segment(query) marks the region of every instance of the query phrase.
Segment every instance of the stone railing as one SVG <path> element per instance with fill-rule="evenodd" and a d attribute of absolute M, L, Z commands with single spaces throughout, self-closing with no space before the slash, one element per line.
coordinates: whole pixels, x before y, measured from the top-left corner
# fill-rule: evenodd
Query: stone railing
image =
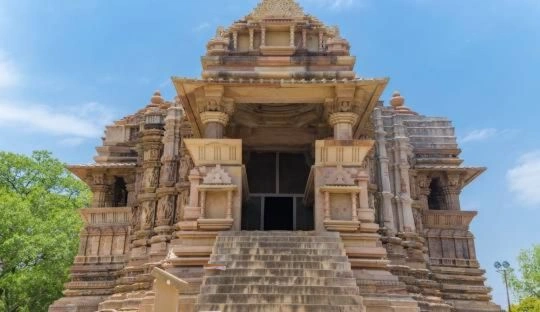
<path fill-rule="evenodd" d="M 429 228 L 438 228 L 467 229 L 475 216 L 478 214 L 474 211 L 438 211 L 430 210 L 428 211 L 424 211 L 423 216 L 423 223 L 424 227 Z"/>
<path fill-rule="evenodd" d="M 479 262 L 475 259 L 465 259 L 437 258 L 430 258 L 430 265 L 438 266 L 442 266 L 463 267 L 479 267 Z"/>
<path fill-rule="evenodd" d="M 131 207 L 117 207 L 113 208 L 86 208 L 81 210 L 80 213 L 83 218 L 85 225 L 97 227 L 102 226 L 126 226 L 130 225 L 131 217 Z"/>

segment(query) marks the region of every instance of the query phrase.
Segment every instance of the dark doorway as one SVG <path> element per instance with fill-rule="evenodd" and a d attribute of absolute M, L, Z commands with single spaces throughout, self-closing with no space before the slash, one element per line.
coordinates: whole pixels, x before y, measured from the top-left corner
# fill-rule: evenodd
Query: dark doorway
<path fill-rule="evenodd" d="M 127 201 L 128 195 L 126 184 L 124 178 L 120 177 L 115 177 L 115 181 L 113 189 L 112 199 L 113 203 L 112 202 L 112 207 L 124 207 L 127 205 Z"/>
<path fill-rule="evenodd" d="M 251 151 L 245 158 L 245 162 L 250 192 L 249 198 L 242 206 L 242 230 L 298 230 L 309 231 L 314 229 L 313 207 L 303 205 L 304 192 L 312 164 L 303 153 L 267 152 L 261 152 Z"/>
<path fill-rule="evenodd" d="M 264 222 L 264 230 L 268 231 L 277 230 L 291 231 L 294 230 L 294 222 L 293 197 L 265 197 Z"/>

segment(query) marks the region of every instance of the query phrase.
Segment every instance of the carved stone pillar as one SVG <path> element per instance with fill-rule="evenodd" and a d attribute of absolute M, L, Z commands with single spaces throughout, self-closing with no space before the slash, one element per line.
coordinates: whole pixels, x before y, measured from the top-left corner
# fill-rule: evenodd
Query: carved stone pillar
<path fill-rule="evenodd" d="M 155 192 L 159 185 L 160 170 L 161 164 L 162 143 L 164 131 L 163 118 L 162 112 L 156 108 L 152 108 L 145 115 L 145 122 L 143 128 L 142 137 L 143 166 L 144 170 L 142 180 L 143 191 L 139 196 L 141 220 L 141 232 L 139 236 L 149 236 L 152 231 L 155 219 L 156 210 L 156 196 Z M 156 105 L 163 103 L 163 100 L 159 94 L 155 94 L 151 102 Z"/>
<path fill-rule="evenodd" d="M 238 49 L 238 33 L 237 31 L 233 31 L 233 47 L 234 51 L 237 51 Z"/>
<path fill-rule="evenodd" d="M 369 188 L 369 175 L 363 170 L 361 170 L 357 177 L 358 184 L 361 189 L 359 196 L 359 213 L 358 211 L 359 220 L 363 223 L 368 223 L 373 224 L 375 220 L 375 210 L 370 209 Z"/>
<path fill-rule="evenodd" d="M 425 174 L 418 174 L 416 180 L 418 188 L 418 198 L 424 210 L 428 210 L 429 209 L 428 198 L 431 193 L 430 184 L 431 180 L 429 176 Z"/>
<path fill-rule="evenodd" d="M 403 222 L 402 227 L 404 232 L 416 232 L 414 218 L 412 208 L 412 201 L 410 189 L 410 179 L 409 172 L 410 166 L 408 160 L 408 155 L 410 150 L 409 141 L 405 132 L 405 127 L 401 124 L 394 124 L 395 142 L 395 156 L 397 164 L 396 169 L 396 180 L 396 189 L 399 190 L 399 199 L 403 217 Z"/>
<path fill-rule="evenodd" d="M 91 189 L 93 193 L 93 197 L 92 206 L 94 208 L 98 208 L 107 207 L 107 198 L 110 191 L 110 187 L 111 186 L 107 185 L 105 173 L 101 172 L 97 172 L 92 175 L 93 184 Z"/>
<path fill-rule="evenodd" d="M 458 174 L 451 174 L 449 173 L 447 177 L 447 185 L 443 188 L 443 192 L 446 204 L 446 209 L 453 211 L 461 211 L 460 203 L 461 183 L 461 176 Z"/>
<path fill-rule="evenodd" d="M 302 47 L 303 49 L 307 49 L 307 30 L 308 29 L 304 28 L 302 30 Z"/>
<path fill-rule="evenodd" d="M 201 120 L 204 126 L 204 138 L 217 139 L 223 138 L 225 129 L 234 110 L 234 104 L 232 100 L 224 97 L 224 86 L 206 86 L 204 90 L 205 92 L 204 98 L 199 99 L 199 112 Z"/>
<path fill-rule="evenodd" d="M 266 27 L 263 26 L 261 29 L 261 45 L 262 47 L 266 46 Z"/>
<path fill-rule="evenodd" d="M 296 29 L 295 25 L 291 25 L 290 28 L 290 47 L 295 47 L 295 27 Z"/>
<path fill-rule="evenodd" d="M 320 30 L 319 31 L 319 42 L 318 46 L 319 48 L 319 52 L 324 52 L 324 33 L 322 29 Z"/>
<path fill-rule="evenodd" d="M 180 131 L 180 127 L 182 116 L 182 109 L 177 106 L 173 106 L 168 109 L 168 113 L 165 119 L 165 133 L 163 139 L 163 154 L 161 160 L 162 164 L 160 178 L 160 187 L 173 187 L 176 183 L 178 171 L 178 164 L 181 140 Z"/>
<path fill-rule="evenodd" d="M 388 230 L 395 233 L 395 229 L 394 216 L 392 206 L 392 200 L 393 196 L 391 190 L 391 186 L 389 172 L 389 161 L 386 146 L 386 133 L 384 130 L 381 108 L 376 108 L 374 111 L 374 117 L 376 129 L 377 155 L 377 159 L 379 163 L 380 177 L 381 200 L 382 208 L 381 210 L 384 227 Z"/>
<path fill-rule="evenodd" d="M 339 140 L 353 140 L 353 129 L 354 125 L 358 122 L 359 117 L 356 113 L 348 112 L 338 112 L 330 115 L 329 120 L 330 125 L 334 128 L 334 139 Z"/>
<path fill-rule="evenodd" d="M 136 205 L 137 201 L 135 189 L 136 189 L 136 177 L 134 176 L 128 176 L 126 179 L 126 190 L 128 194 L 127 199 L 127 204 L 125 204 L 129 207 L 133 207 Z"/>
<path fill-rule="evenodd" d="M 212 111 L 208 111 L 200 114 L 202 122 L 205 128 L 204 137 L 207 138 L 214 138 L 219 139 L 223 138 L 224 134 L 224 130 L 229 120 L 229 116 L 224 112 Z"/>
<path fill-rule="evenodd" d="M 254 30 L 253 28 L 249 28 L 249 51 L 253 51 L 254 49 Z"/>

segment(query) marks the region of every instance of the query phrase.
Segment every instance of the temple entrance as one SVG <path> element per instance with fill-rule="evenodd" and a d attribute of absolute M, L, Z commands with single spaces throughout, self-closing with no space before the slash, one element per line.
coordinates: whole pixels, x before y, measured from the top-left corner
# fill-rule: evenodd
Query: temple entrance
<path fill-rule="evenodd" d="M 294 207 L 293 202 L 294 198 L 290 197 L 266 197 L 265 199 L 264 230 L 283 230 L 290 231 L 294 230 Z"/>
<path fill-rule="evenodd" d="M 314 224 L 313 207 L 306 207 L 303 202 L 304 192 L 311 166 L 304 154 L 298 153 L 268 152 L 249 152 L 245 160 L 250 192 L 249 200 L 242 206 L 242 230 L 313 230 Z"/>

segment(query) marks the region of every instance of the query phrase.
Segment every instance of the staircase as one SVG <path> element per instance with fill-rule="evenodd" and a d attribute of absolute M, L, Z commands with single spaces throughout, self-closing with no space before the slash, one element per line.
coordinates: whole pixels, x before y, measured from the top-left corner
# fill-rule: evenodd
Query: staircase
<path fill-rule="evenodd" d="M 209 264 L 225 266 L 225 271 L 208 270 L 203 282 L 196 311 L 203 312 L 323 312 L 365 312 L 356 282 L 338 233 L 290 232 L 225 232 L 218 235 Z"/>

